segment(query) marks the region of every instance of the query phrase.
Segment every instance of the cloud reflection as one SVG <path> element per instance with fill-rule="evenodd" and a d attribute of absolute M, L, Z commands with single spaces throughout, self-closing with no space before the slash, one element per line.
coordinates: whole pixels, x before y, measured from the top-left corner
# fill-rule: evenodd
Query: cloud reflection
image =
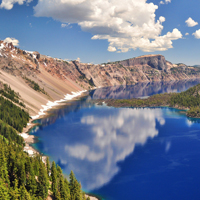
<path fill-rule="evenodd" d="M 87 141 L 80 141 L 74 145 L 69 143 L 65 145 L 65 151 L 68 155 L 68 168 L 74 169 L 75 173 L 82 179 L 82 184 L 89 190 L 96 189 L 109 182 L 120 169 L 117 165 L 117 162 L 122 161 L 133 152 L 135 147 L 137 144 L 144 145 L 148 138 L 152 138 L 158 135 L 158 131 L 156 129 L 156 121 L 162 125 L 166 124 L 161 111 L 160 109 L 132 109 L 126 108 L 120 109 L 108 108 L 106 111 L 107 114 L 102 117 L 98 115 L 88 115 L 81 118 L 81 123 L 84 125 L 90 126 L 91 133 L 91 137 L 87 138 Z M 109 110 L 113 110 L 116 112 L 109 112 Z"/>

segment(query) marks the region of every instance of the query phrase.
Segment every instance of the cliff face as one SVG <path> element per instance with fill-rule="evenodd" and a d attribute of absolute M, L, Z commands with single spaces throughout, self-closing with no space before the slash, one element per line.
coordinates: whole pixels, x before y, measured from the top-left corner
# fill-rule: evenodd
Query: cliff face
<path fill-rule="evenodd" d="M 101 65 L 90 65 L 79 63 L 78 65 L 79 69 L 88 79 L 92 79 L 96 86 L 102 86 L 125 85 L 129 85 L 134 84 L 140 82 L 165 81 L 190 79 L 200 77 L 200 69 L 193 67 L 189 67 L 185 65 L 181 64 L 179 65 L 175 65 L 165 60 L 164 56 L 160 55 L 148 55 L 117 62 L 108 63 Z"/>
<path fill-rule="evenodd" d="M 196 67 L 188 67 L 183 64 L 175 65 L 165 60 L 164 56 L 160 55 L 154 55 L 142 56 L 126 60 L 98 65 L 82 63 L 75 61 L 68 62 L 63 60 L 49 57 L 36 52 L 25 51 L 15 47 L 10 43 L 5 43 L 0 40 L 0 81 L 8 84 L 16 91 L 20 93 L 31 113 L 37 113 L 42 104 L 46 104 L 48 100 L 55 100 L 63 98 L 64 95 L 71 92 L 100 86 L 129 85 L 141 82 L 164 81 L 191 79 L 200 77 L 200 68 Z M 39 84 L 40 90 L 35 90 L 35 84 Z"/>

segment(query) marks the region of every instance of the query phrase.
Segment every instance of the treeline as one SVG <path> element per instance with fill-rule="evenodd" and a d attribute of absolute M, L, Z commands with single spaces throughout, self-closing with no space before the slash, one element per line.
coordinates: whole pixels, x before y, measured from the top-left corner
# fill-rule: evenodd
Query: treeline
<path fill-rule="evenodd" d="M 38 155 L 32 157 L 28 156 L 28 154 L 24 152 L 22 147 L 12 142 L 7 143 L 4 139 L 0 138 L 0 145 L 1 149 L 0 154 L 0 199 L 3 200 L 42 200 L 46 199 L 48 195 L 52 196 L 58 200 L 86 200 L 84 193 L 81 191 L 81 187 L 80 183 L 76 179 L 74 174 L 71 170 L 69 183 L 63 175 L 61 168 L 53 162 L 51 167 L 48 158 L 45 165 L 43 162 L 42 158 Z"/>
<path fill-rule="evenodd" d="M 22 78 L 24 78 L 31 88 L 32 88 L 36 91 L 41 92 L 46 95 L 48 95 L 46 91 L 45 92 L 44 88 L 41 88 L 38 83 L 37 83 L 34 81 L 30 79 L 25 76 Z"/>
<path fill-rule="evenodd" d="M 0 89 L 0 94 L 8 99 L 9 99 L 14 102 L 25 108 L 25 104 L 21 101 L 19 100 L 20 98 L 19 99 L 19 94 L 17 94 L 13 89 L 12 91 L 11 87 L 6 84 L 3 84 L 1 81 L 2 89 Z"/>
<path fill-rule="evenodd" d="M 101 100 L 97 100 L 98 104 L 100 104 L 103 102 L 107 103 L 108 106 L 121 107 L 153 107 L 166 106 L 178 108 L 183 109 L 188 109 L 187 112 L 187 116 L 192 117 L 200 117 L 200 84 L 197 85 L 183 92 L 179 93 L 170 93 L 160 94 L 154 95 L 146 99 L 121 99 L 117 100 L 113 99 Z"/>
<path fill-rule="evenodd" d="M 29 121 L 29 114 L 25 111 L 19 107 L 14 104 L 10 101 L 6 99 L 1 96 L 0 97 L 0 119 L 4 122 L 8 124 L 15 129 L 20 132 L 22 132 L 23 128 L 24 127 L 26 126 L 28 121 Z"/>
<path fill-rule="evenodd" d="M 73 172 L 70 173 L 69 182 L 63 175 L 61 168 L 53 162 L 51 166 L 48 157 L 45 163 L 42 161 L 42 157 L 38 154 L 31 157 L 24 150 L 24 141 L 22 137 L 18 135 L 18 131 L 21 132 L 23 128 L 27 123 L 29 119 L 29 114 L 19 107 L 13 104 L 11 101 L 4 99 L 4 97 L 0 96 L 0 200 L 42 200 L 47 199 L 48 196 L 52 197 L 52 199 L 61 200 L 86 200 L 85 194 L 81 191 L 81 184 L 77 180 Z"/>

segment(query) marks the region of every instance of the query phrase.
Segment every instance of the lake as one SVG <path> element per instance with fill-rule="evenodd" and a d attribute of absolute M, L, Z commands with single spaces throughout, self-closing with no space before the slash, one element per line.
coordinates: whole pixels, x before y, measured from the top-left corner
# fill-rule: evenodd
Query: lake
<path fill-rule="evenodd" d="M 194 85 L 198 84 L 200 80 L 186 81 L 162 83 L 143 83 L 132 86 L 120 86 L 105 88 L 101 88 L 91 92 L 85 97 L 69 103 L 61 109 L 49 111 L 53 116 L 36 121 L 42 124 L 31 130 L 30 134 L 33 134 L 39 138 L 39 142 L 33 146 L 61 166 L 64 173 L 68 175 L 72 169 L 77 178 L 81 183 L 84 190 L 100 196 L 104 199 L 108 200 L 159 199 L 199 199 L 200 193 L 200 124 L 198 119 L 189 119 L 179 110 L 168 108 L 119 108 L 107 107 L 106 105 L 100 106 L 91 103 L 91 99 L 106 98 L 140 98 L 159 93 L 170 92 L 181 92 Z"/>

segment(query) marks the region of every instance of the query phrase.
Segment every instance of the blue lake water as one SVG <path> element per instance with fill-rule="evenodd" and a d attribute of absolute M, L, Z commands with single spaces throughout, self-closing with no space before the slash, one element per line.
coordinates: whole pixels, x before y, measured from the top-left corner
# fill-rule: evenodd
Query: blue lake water
<path fill-rule="evenodd" d="M 200 120 L 189 119 L 179 110 L 167 108 L 156 108 L 152 109 L 148 108 L 141 109 L 131 108 L 116 108 L 104 106 L 98 106 L 91 103 L 91 98 L 127 98 L 148 96 L 156 93 L 171 92 L 180 92 L 200 82 L 198 81 L 183 82 L 140 84 L 133 86 L 123 86 L 99 89 L 90 93 L 87 97 L 70 103 L 61 109 L 52 111 L 53 116 L 38 121 L 41 125 L 33 129 L 30 133 L 39 137 L 39 142 L 33 145 L 41 152 L 49 156 L 51 160 L 55 160 L 61 167 L 64 173 L 69 174 L 72 169 L 78 180 L 80 180 L 84 190 L 98 195 L 107 200 L 160 199 L 199 199 L 200 195 Z"/>

